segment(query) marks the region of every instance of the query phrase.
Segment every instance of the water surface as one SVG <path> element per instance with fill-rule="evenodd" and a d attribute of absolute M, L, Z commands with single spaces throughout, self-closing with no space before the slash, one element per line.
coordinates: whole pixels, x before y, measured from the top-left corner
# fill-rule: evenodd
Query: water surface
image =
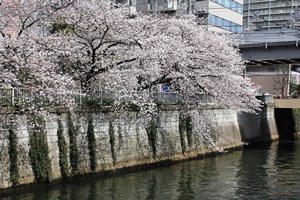
<path fill-rule="evenodd" d="M 33 187 L 24 189 L 8 194 L 2 194 L 1 199 L 16 199 L 26 200 L 53 199 L 80 200 L 84 199 L 93 200 L 161 200 L 173 199 L 176 200 L 211 199 L 300 199 L 300 139 L 293 141 L 286 141 L 274 142 L 271 144 L 255 145 L 223 154 L 190 161 L 181 162 L 174 165 L 140 171 L 132 173 L 113 175 L 109 177 L 101 177 L 81 179 L 66 183 L 58 183 L 40 187 Z"/>

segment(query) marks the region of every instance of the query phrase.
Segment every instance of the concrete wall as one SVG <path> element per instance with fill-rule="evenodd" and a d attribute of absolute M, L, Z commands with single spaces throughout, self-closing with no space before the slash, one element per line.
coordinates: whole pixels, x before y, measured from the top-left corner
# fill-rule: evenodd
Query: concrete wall
<path fill-rule="evenodd" d="M 146 130 L 147 124 L 147 120 L 135 112 L 124 113 L 121 115 L 111 112 L 78 113 L 73 121 L 78 130 L 76 138 L 79 157 L 78 170 L 75 174 L 71 174 L 71 168 L 69 171 L 70 176 L 92 172 L 90 169 L 90 163 L 87 138 L 87 133 L 88 117 L 93 116 L 94 133 L 96 140 L 96 168 L 94 172 L 99 172 L 152 163 L 167 160 L 182 160 L 211 152 L 208 142 L 204 139 L 202 135 L 194 131 L 189 139 L 186 132 L 180 131 L 179 126 L 180 122 L 179 111 L 175 109 L 165 109 L 158 114 L 156 143 L 155 144 L 157 151 L 155 157 Z M 272 108 L 265 108 L 262 113 L 257 115 L 237 115 L 236 112 L 224 109 L 210 108 L 202 109 L 203 116 L 208 119 L 214 126 L 214 131 L 212 138 L 215 142 L 218 148 L 229 148 L 241 146 L 243 141 L 261 136 L 265 137 L 266 131 L 268 127 L 272 136 L 270 139 L 276 138 Z M 0 114 L 0 121 L 2 129 L 0 129 L 0 189 L 11 187 L 10 174 L 9 166 L 10 162 L 8 150 L 9 143 L 7 125 L 7 119 L 12 118 L 18 123 L 14 128 L 17 134 L 17 140 L 18 162 L 20 176 L 19 179 L 19 184 L 25 184 L 35 182 L 29 156 L 29 141 L 30 133 L 25 115 L 4 114 Z M 59 151 L 57 137 L 58 124 L 56 114 L 52 114 L 51 119 L 46 122 L 47 143 L 49 148 L 49 155 L 51 162 L 51 179 L 61 179 L 61 173 L 59 163 Z M 67 114 L 62 114 L 63 134 L 69 147 L 69 141 L 67 121 Z M 114 157 L 112 154 L 111 132 L 109 130 L 109 123 L 113 124 L 114 146 Z M 70 159 L 67 164 L 70 166 Z"/>
<path fill-rule="evenodd" d="M 262 106 L 262 111 L 255 114 L 250 114 L 244 113 L 238 114 L 238 122 L 242 139 L 244 142 L 261 141 L 269 141 L 278 139 L 278 134 L 274 113 L 274 109 L 273 105 L 269 105 L 265 104 L 263 108 Z"/>

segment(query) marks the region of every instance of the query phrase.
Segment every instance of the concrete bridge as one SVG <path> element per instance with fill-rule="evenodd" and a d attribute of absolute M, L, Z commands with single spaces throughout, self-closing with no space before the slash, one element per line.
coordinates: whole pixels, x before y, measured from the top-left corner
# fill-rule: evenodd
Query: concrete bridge
<path fill-rule="evenodd" d="M 256 84 L 262 86 L 261 93 L 271 93 L 277 94 L 282 93 L 283 96 L 290 96 L 289 84 L 291 80 L 292 68 L 297 70 L 299 72 L 300 56 L 300 31 L 289 28 L 283 28 L 279 30 L 269 30 L 263 31 L 245 32 L 238 36 L 238 47 L 243 58 L 246 60 L 247 67 L 246 72 L 249 78 Z M 294 72 L 293 80 L 297 83 L 298 77 Z M 281 102 L 280 106 L 283 106 Z"/>
<path fill-rule="evenodd" d="M 242 33 L 238 38 L 238 47 L 243 58 L 249 61 L 246 65 L 263 65 L 286 64 L 295 64 L 300 63 L 300 31 L 293 29 L 289 29 L 285 29 L 266 31 L 246 32 Z"/>

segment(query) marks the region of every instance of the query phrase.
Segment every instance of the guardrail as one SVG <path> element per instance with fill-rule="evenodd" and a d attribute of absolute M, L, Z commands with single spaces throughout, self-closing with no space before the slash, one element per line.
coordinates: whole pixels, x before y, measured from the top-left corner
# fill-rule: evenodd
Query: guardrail
<path fill-rule="evenodd" d="M 27 89 L 17 88 L 0 88 L 0 106 L 27 106 L 36 104 L 41 105 L 47 105 L 52 104 L 56 102 L 60 102 L 64 96 L 58 91 L 56 95 L 49 97 L 40 95 L 31 91 Z M 133 95 L 126 98 L 121 96 L 122 94 L 110 91 L 98 90 L 81 90 L 70 93 L 70 99 L 74 100 L 76 104 L 80 105 L 92 102 L 101 105 L 109 105 L 113 103 L 116 99 L 122 97 L 122 101 L 131 101 L 138 95 Z M 177 104 L 183 101 L 183 99 L 180 95 L 174 92 L 160 92 L 152 94 L 157 103 L 170 104 Z M 209 104 L 214 104 L 215 102 L 214 98 L 206 94 L 199 94 L 195 95 L 193 99 L 185 100 L 184 101 L 188 103 Z"/>
<path fill-rule="evenodd" d="M 297 47 L 299 43 L 299 31 L 291 29 L 286 29 L 288 30 L 279 30 L 259 31 L 244 32 L 241 34 L 236 36 L 237 41 L 238 39 L 239 46 L 251 45 L 258 44 L 263 44 L 282 43 L 293 42 Z"/>

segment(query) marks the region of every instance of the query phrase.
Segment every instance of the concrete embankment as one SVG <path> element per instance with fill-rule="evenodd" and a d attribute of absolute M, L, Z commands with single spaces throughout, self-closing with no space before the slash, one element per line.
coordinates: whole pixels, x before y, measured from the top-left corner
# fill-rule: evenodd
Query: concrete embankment
<path fill-rule="evenodd" d="M 273 106 L 266 104 L 262 111 L 255 114 L 238 114 L 233 111 L 212 107 L 201 108 L 202 116 L 208 119 L 213 126 L 209 127 L 214 130 L 210 138 L 192 129 L 194 125 L 190 118 L 182 113 L 175 107 L 169 107 L 160 110 L 159 115 L 154 117 L 150 120 L 140 117 L 138 113 L 133 111 L 120 114 L 110 111 L 79 112 L 74 115 L 66 113 L 52 113 L 51 119 L 42 122 L 29 116 L 9 112 L 0 114 L 1 123 L 0 138 L 0 189 L 31 183 L 50 181 L 88 173 L 102 172 L 164 161 L 177 161 L 191 158 L 210 153 L 214 150 L 212 142 L 220 149 L 227 149 L 240 146 L 245 142 L 256 140 L 272 140 L 278 138 Z M 10 121 L 15 122 L 10 125 Z"/>

